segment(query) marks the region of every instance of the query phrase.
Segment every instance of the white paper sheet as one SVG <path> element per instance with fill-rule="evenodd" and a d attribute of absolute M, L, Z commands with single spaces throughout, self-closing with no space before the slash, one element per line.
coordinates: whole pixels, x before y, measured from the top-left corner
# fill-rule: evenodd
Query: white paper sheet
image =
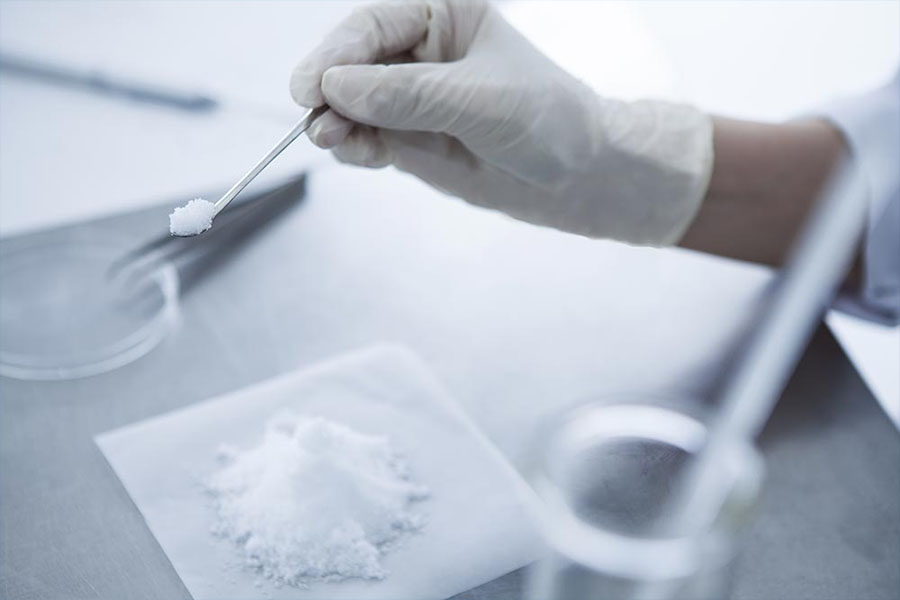
<path fill-rule="evenodd" d="M 399 347 L 382 345 L 358 352 L 189 407 L 97 436 L 96 440 L 194 599 L 281 598 L 438 599 L 459 593 L 531 562 L 540 548 L 533 522 L 534 500 L 530 488 L 477 429 L 413 354 Z M 269 416 L 285 408 L 342 422 L 364 433 L 386 434 L 409 461 L 416 479 L 430 488 L 433 495 L 423 506 L 429 518 L 424 529 L 382 560 L 391 574 L 381 582 L 319 583 L 307 589 L 276 585 L 237 564 L 238 555 L 232 543 L 210 534 L 214 513 L 200 481 L 215 469 L 216 448 L 223 442 L 243 447 L 257 443 Z"/>

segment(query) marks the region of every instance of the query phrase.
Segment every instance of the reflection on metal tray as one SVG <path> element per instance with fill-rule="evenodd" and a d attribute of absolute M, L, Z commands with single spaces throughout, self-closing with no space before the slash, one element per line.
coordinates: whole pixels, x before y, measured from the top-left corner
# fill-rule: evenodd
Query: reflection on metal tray
<path fill-rule="evenodd" d="M 111 231 L 101 237 L 70 229 L 62 236 L 43 233 L 0 240 L 0 355 L 0 375 L 23 379 L 57 380 L 87 376 L 112 370 L 139 358 L 156 346 L 165 336 L 178 311 L 179 293 L 184 293 L 240 249 L 243 243 L 304 198 L 305 174 L 264 193 L 246 198 L 221 215 L 212 231 L 192 238 L 177 238 L 165 233 L 135 247 L 133 240 Z M 166 231 L 163 223 L 153 229 Z"/>

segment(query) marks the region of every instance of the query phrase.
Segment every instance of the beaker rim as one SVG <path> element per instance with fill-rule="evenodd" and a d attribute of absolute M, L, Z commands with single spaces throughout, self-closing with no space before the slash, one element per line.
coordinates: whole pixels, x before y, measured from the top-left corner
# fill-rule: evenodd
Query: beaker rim
<path fill-rule="evenodd" d="M 548 429 L 543 439 L 547 449 L 533 466 L 531 480 L 544 505 L 541 517 L 541 526 L 545 539 L 553 551 L 582 566 L 630 578 L 650 580 L 670 580 L 689 576 L 701 569 L 715 568 L 730 561 L 737 550 L 737 543 L 727 525 L 719 521 L 706 531 L 688 535 L 664 537 L 625 532 L 594 522 L 589 523 L 580 517 L 553 476 L 547 459 L 560 443 L 569 444 L 563 451 L 576 452 L 591 442 L 591 437 L 605 439 L 643 439 L 667 444 L 693 453 L 701 448 L 706 438 L 706 426 L 695 417 L 669 407 L 607 399 L 582 405 L 568 412 Z M 723 468 L 734 470 L 735 486 L 754 505 L 759 495 L 763 470 L 762 457 L 750 440 L 736 440 L 724 451 L 728 454 L 718 464 Z"/>

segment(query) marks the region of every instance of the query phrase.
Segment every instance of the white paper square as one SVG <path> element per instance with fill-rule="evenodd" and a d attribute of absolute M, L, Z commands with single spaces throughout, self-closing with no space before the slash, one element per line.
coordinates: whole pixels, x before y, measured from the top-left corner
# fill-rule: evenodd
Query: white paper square
<path fill-rule="evenodd" d="M 254 597 L 297 599 L 444 599 L 496 578 L 533 560 L 540 548 L 534 520 L 534 498 L 529 487 L 451 399 L 417 357 L 397 346 L 378 346 L 273 379 L 227 395 L 99 435 L 95 440 L 119 477 L 194 599 L 244 599 Z M 387 435 L 408 460 L 416 480 L 429 487 L 433 495 L 422 506 L 428 516 L 424 529 L 381 560 L 390 573 L 385 580 L 314 584 L 308 589 L 277 585 L 236 564 L 240 556 L 231 542 L 211 535 L 215 511 L 200 482 L 216 469 L 216 451 L 222 442 L 245 448 L 260 442 L 267 419 L 282 409 L 336 420 L 364 433 Z"/>

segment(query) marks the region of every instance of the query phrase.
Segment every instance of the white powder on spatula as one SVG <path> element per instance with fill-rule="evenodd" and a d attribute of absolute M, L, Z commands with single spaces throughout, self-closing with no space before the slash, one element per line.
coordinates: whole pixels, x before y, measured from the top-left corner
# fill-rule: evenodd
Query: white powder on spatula
<path fill-rule="evenodd" d="M 201 198 L 197 198 L 188 202 L 185 206 L 176 208 L 169 216 L 170 234 L 178 236 L 190 236 L 199 234 L 210 228 L 215 214 L 215 204 Z"/>
<path fill-rule="evenodd" d="M 386 437 L 363 434 L 327 419 L 283 413 L 268 422 L 261 444 L 245 450 L 224 447 L 220 450 L 221 468 L 205 482 L 214 500 L 217 518 L 213 532 L 235 543 L 246 565 L 278 583 L 303 586 L 316 581 L 338 581 L 350 578 L 383 579 L 387 574 L 380 561 L 383 554 L 424 524 L 423 516 L 417 509 L 429 493 L 426 488 L 411 481 L 407 464 L 392 448 Z"/>

